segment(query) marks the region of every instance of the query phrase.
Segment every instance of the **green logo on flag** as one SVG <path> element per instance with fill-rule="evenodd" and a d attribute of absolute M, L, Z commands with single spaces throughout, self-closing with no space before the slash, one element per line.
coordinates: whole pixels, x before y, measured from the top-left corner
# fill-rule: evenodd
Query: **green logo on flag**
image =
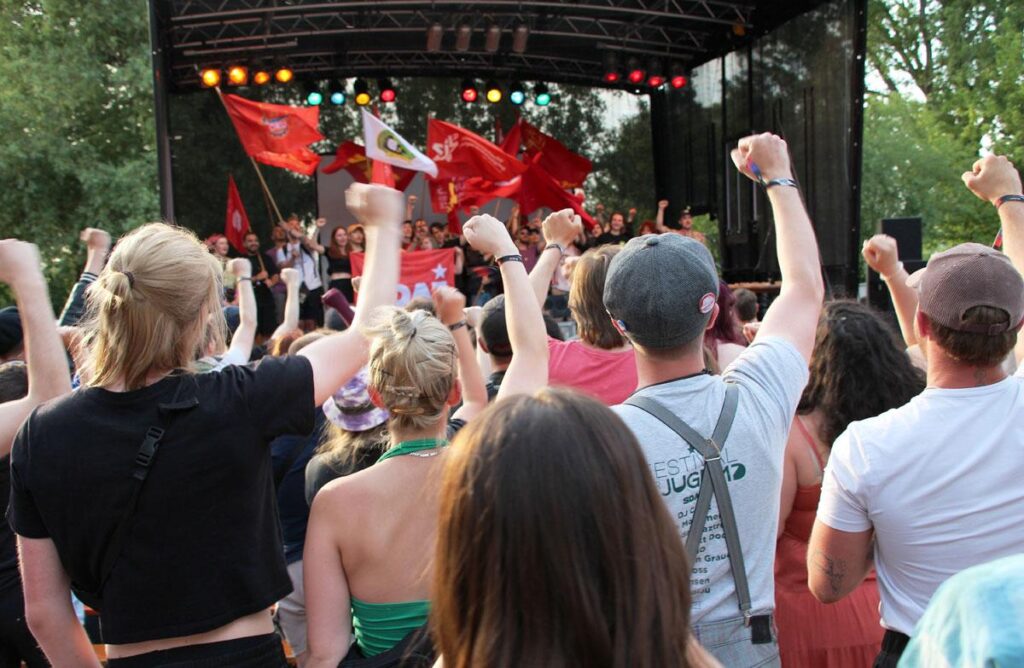
<path fill-rule="evenodd" d="M 416 159 L 412 152 L 396 134 L 386 129 L 381 131 L 377 138 L 377 144 L 379 149 L 385 153 L 389 157 L 407 162 L 411 162 Z"/>

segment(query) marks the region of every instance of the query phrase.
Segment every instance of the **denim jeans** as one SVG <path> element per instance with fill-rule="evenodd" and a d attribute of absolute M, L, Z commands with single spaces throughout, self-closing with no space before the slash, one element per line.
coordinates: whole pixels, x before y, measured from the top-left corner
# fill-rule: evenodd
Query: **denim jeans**
<path fill-rule="evenodd" d="M 694 627 L 693 631 L 699 643 L 725 667 L 730 668 L 780 667 L 780 663 L 776 629 L 772 621 L 772 643 L 754 644 L 751 641 L 752 628 L 746 625 L 743 617 L 716 622 L 702 623 Z"/>

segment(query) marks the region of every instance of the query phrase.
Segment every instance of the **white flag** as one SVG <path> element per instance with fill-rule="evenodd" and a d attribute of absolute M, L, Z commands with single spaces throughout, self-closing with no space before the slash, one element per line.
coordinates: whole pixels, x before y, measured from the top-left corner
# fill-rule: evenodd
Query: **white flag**
<path fill-rule="evenodd" d="M 438 172 L 435 162 L 423 154 L 374 115 L 365 109 L 361 109 L 364 128 L 364 140 L 367 158 L 380 161 L 390 165 L 416 171 L 425 172 L 436 179 Z"/>

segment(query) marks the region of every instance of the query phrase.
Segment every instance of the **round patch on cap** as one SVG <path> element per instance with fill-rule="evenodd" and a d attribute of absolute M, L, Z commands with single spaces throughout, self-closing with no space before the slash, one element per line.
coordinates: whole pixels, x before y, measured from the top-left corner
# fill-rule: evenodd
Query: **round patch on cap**
<path fill-rule="evenodd" d="M 659 240 L 657 236 L 650 235 L 645 238 L 645 244 L 647 247 L 651 247 L 655 246 L 659 244 Z"/>
<path fill-rule="evenodd" d="M 699 309 L 701 313 L 706 314 L 712 311 L 717 300 L 716 296 L 712 293 L 707 293 L 701 297 L 699 304 Z"/>

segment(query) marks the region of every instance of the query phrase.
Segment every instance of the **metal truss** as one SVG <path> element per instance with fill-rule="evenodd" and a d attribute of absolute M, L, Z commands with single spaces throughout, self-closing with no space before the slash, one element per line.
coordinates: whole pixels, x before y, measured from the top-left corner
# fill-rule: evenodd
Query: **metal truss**
<path fill-rule="evenodd" d="M 532 79 L 601 86 L 606 52 L 617 53 L 621 63 L 634 56 L 645 62 L 658 57 L 667 69 L 671 64 L 696 65 L 722 52 L 722 43 L 751 29 L 758 6 L 751 0 L 585 0 L 581 2 L 498 0 L 484 2 L 388 0 L 325 1 L 321 0 L 156 0 L 157 13 L 172 86 L 179 90 L 197 86 L 196 69 L 205 66 L 224 66 L 232 62 L 286 64 L 304 78 L 393 74 L 397 76 L 472 75 L 482 77 Z M 440 23 L 445 33 L 441 51 L 426 52 L 426 29 Z M 520 54 L 511 52 L 512 32 L 521 25 L 529 29 L 526 52 Z M 473 31 L 468 51 L 454 50 L 454 29 L 465 24 Z M 494 26 L 501 31 L 500 49 L 493 53 L 484 51 L 484 33 Z"/>

